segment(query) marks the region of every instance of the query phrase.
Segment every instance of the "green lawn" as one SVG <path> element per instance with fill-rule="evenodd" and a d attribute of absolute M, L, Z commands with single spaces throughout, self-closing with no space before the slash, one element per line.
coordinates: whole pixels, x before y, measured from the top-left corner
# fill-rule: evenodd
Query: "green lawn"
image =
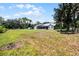
<path fill-rule="evenodd" d="M 18 37 L 18 40 L 20 36 L 25 33 L 28 33 L 28 31 L 24 30 L 10 30 L 4 33 L 0 34 L 0 46 L 4 44 L 6 44 L 10 42 L 13 42 L 17 40 Z"/>
<path fill-rule="evenodd" d="M 66 55 L 64 56 L 69 55 L 79 55 L 79 34 L 69 34 L 71 35 L 65 34 L 60 34 L 60 33 L 53 30 L 21 30 L 17 29 L 19 30 L 10 30 L 5 33 L 1 34 L 0 35 L 0 46 L 3 47 L 8 45 L 6 44 L 13 43 L 17 46 L 14 47 L 14 49 L 8 49 L 10 50 L 4 49 L 5 50 L 0 50 L 0 55 L 7 56 L 25 56 L 29 55 L 31 56 L 38 55 L 42 55 L 42 56 L 44 55 L 49 56 L 53 55 L 51 56 L 55 55 L 53 56 L 57 55 L 59 56 L 63 55 L 61 56 Z M 17 48 L 18 47 L 20 48 Z"/>

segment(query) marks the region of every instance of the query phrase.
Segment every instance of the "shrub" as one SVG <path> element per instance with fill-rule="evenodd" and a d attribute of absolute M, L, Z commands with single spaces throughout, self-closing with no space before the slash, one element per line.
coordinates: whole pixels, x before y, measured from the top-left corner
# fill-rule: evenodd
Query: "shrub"
<path fill-rule="evenodd" d="M 7 31 L 7 30 L 4 26 L 0 26 L 0 33 L 3 33 Z"/>

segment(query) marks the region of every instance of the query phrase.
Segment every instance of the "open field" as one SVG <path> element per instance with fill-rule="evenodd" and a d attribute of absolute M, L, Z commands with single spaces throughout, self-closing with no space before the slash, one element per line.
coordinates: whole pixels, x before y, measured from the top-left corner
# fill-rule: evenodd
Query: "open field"
<path fill-rule="evenodd" d="M 7 56 L 5 55 L 12 56 L 10 55 L 15 56 L 25 56 L 30 55 L 30 56 L 34 55 L 32 56 L 36 55 L 40 55 L 44 56 L 43 55 L 49 56 L 53 56 L 57 55 L 60 56 L 69 55 L 67 56 L 72 55 L 72 56 L 75 55 L 79 55 L 79 34 L 69 34 L 71 35 L 65 34 L 60 34 L 60 33 L 53 30 L 21 30 L 17 29 L 19 30 L 10 30 L 5 33 L 1 34 L 0 35 L 0 55 Z"/>

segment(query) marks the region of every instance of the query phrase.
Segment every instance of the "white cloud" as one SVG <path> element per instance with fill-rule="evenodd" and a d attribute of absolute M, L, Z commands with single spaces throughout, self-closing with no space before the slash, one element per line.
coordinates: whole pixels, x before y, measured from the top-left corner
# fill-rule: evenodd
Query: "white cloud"
<path fill-rule="evenodd" d="M 4 15 L 1 17 L 5 18 L 5 20 L 9 19 L 11 17 L 8 15 Z"/>
<path fill-rule="evenodd" d="M 23 15 L 31 16 L 38 17 L 43 15 L 43 13 L 44 9 L 41 7 L 36 7 L 35 5 L 29 4 L 25 4 L 24 6 L 23 4 L 21 8 L 24 8 L 22 7 L 29 9 L 28 11 L 19 12 L 15 14 L 16 16 Z"/>
<path fill-rule="evenodd" d="M 4 17 L 7 18 L 7 19 L 11 17 L 8 15 Z"/>
<path fill-rule="evenodd" d="M 14 7 L 12 6 L 7 7 L 10 9 L 11 9 Z"/>
<path fill-rule="evenodd" d="M 34 13 L 31 11 L 26 11 L 28 12 L 23 12 L 20 14 L 27 15 L 32 15 Z"/>
<path fill-rule="evenodd" d="M 12 5 L 8 7 L 9 9 L 20 8 L 20 9 L 24 8 L 24 4 L 15 4 L 17 5 Z"/>
<path fill-rule="evenodd" d="M 31 4 L 25 4 L 25 8 L 30 9 L 30 8 L 34 8 L 35 6 Z"/>
<path fill-rule="evenodd" d="M 30 9 L 31 7 L 31 11 L 25 12 L 29 15 L 40 16 L 43 14 L 44 9 L 41 7 L 36 7 L 35 5 L 29 4 L 28 5 Z"/>
<path fill-rule="evenodd" d="M 18 17 L 21 15 L 19 14 L 15 14 L 12 16 Z"/>
<path fill-rule="evenodd" d="M 43 15 L 43 13 L 37 10 L 33 11 L 34 10 L 30 10 L 28 11 L 16 13 L 16 15 L 22 15 L 31 16 L 38 17 Z"/>
<path fill-rule="evenodd" d="M 22 16 L 20 15 L 25 16 L 23 15 L 27 16 L 31 16 L 33 12 L 32 11 L 29 11 L 25 12 L 20 12 L 13 15 L 16 16 Z"/>
<path fill-rule="evenodd" d="M 36 9 L 36 6 L 32 4 L 18 4 L 14 7 L 20 8 L 23 9 L 21 8 L 32 9 Z"/>
<path fill-rule="evenodd" d="M 32 4 L 17 4 L 14 6 L 10 6 L 7 8 L 11 9 L 18 8 L 25 10 L 24 9 L 35 11 L 44 11 L 44 9 L 42 7 L 36 6 Z"/>
<path fill-rule="evenodd" d="M 10 16 L 8 16 L 4 17 L 8 19 L 9 18 L 13 18 L 24 17 L 22 16 L 27 17 L 31 19 L 35 19 L 34 20 L 33 22 L 38 20 L 42 20 L 43 21 L 45 13 L 44 15 L 44 13 L 45 9 L 44 11 L 43 7 L 38 6 L 31 4 L 15 4 L 17 5 L 12 5 L 7 8 L 14 9 L 23 9 L 18 11 L 17 12 Z"/>
<path fill-rule="evenodd" d="M 27 4 L 26 3 L 25 8 L 35 10 L 39 10 L 39 11 L 44 9 L 42 7 L 36 6 L 32 4 Z"/>
<path fill-rule="evenodd" d="M 44 11 L 43 10 L 43 8 L 41 7 L 33 7 L 32 10 Z"/>
<path fill-rule="evenodd" d="M 21 9 L 25 7 L 24 4 L 17 4 L 16 7 L 21 8 Z"/>

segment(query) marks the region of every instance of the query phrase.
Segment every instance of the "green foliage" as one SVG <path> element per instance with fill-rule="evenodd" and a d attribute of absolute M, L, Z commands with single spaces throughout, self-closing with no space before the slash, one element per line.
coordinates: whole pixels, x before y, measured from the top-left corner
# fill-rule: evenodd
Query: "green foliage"
<path fill-rule="evenodd" d="M 0 17 L 0 24 L 1 26 L 4 21 L 4 18 L 2 17 Z"/>
<path fill-rule="evenodd" d="M 37 25 L 41 24 L 41 22 L 39 21 L 37 21 L 36 24 Z"/>
<path fill-rule="evenodd" d="M 54 29 L 59 29 L 61 26 L 60 22 L 59 24 L 58 22 L 54 27 Z"/>
<path fill-rule="evenodd" d="M 11 29 L 26 29 L 30 27 L 32 27 L 31 21 L 32 22 L 31 20 L 25 17 L 21 18 L 15 19 L 9 19 L 3 22 L 2 25 L 4 25 L 6 28 Z"/>
<path fill-rule="evenodd" d="M 31 22 L 33 21 L 25 17 L 13 19 L 8 19 L 5 21 L 3 17 L 0 17 L 0 25 L 3 26 L 4 26 L 9 29 L 22 29 L 33 28 L 33 24 Z M 1 32 L 3 32 L 2 30 Z M 5 31 L 5 28 L 4 29 Z"/>
<path fill-rule="evenodd" d="M 7 30 L 4 26 L 0 26 L 0 33 L 3 33 L 7 31 Z"/>
<path fill-rule="evenodd" d="M 56 24 L 59 23 L 63 23 L 63 27 L 64 25 L 67 31 L 70 31 L 70 28 L 75 28 L 75 30 L 73 31 L 75 31 L 77 26 L 76 22 L 79 17 L 79 12 L 78 11 L 79 7 L 79 3 L 74 4 L 76 3 L 62 3 L 58 5 L 60 6 L 57 8 L 55 8 L 55 11 L 54 18 L 56 22 Z M 59 27 L 59 29 L 63 29 L 61 28 Z M 73 24 L 73 25 L 72 26 L 72 24 Z"/>
<path fill-rule="evenodd" d="M 77 26 L 79 29 L 79 19 L 78 21 L 76 21 Z"/>

